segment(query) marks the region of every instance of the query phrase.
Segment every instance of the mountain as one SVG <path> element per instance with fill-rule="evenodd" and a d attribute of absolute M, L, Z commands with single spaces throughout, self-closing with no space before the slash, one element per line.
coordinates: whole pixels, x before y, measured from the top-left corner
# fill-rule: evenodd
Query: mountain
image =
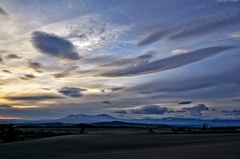
<path fill-rule="evenodd" d="M 104 125 L 108 124 L 106 125 L 116 124 L 116 120 L 118 122 L 132 123 L 137 124 L 149 124 L 162 125 L 183 126 L 189 126 L 200 127 L 204 124 L 202 123 L 207 123 L 210 127 L 227 126 L 240 126 L 240 120 L 234 120 L 220 119 L 216 120 L 216 119 L 212 120 L 208 119 L 188 118 L 173 118 L 171 117 L 167 118 L 155 119 L 151 118 L 135 119 L 126 119 L 113 117 L 107 114 L 88 115 L 84 114 L 72 114 L 65 117 L 57 119 L 34 120 L 0 120 L 0 124 L 10 124 L 8 123 L 17 124 L 34 124 L 49 123 L 53 123 L 74 124 L 94 124 L 99 123 L 98 125 L 104 124 Z"/>
<path fill-rule="evenodd" d="M 115 118 L 109 115 L 105 114 L 90 115 L 80 114 L 75 114 L 77 115 L 70 114 L 72 115 L 55 120 L 56 122 L 69 123 L 75 123 L 73 124 L 82 123 L 87 123 L 87 124 L 91 123 L 102 122 L 109 122 L 118 120 L 122 120 L 121 119 Z"/>

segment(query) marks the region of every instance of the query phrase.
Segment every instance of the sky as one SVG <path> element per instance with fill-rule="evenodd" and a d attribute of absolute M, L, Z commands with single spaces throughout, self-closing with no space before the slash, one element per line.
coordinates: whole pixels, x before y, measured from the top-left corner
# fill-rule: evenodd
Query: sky
<path fill-rule="evenodd" d="M 240 119 L 240 0 L 234 0 L 138 0 L 19 0 L 0 0 L 0 119 L 36 119 L 59 118 L 72 114 L 100 114 L 104 113 L 121 118 L 165 118 L 170 117 L 208 119 Z"/>

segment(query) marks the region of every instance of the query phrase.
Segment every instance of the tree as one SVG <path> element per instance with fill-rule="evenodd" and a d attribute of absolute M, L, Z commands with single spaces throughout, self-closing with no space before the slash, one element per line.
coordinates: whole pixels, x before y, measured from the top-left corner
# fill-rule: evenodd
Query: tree
<path fill-rule="evenodd" d="M 208 127 L 206 123 L 203 123 L 202 130 L 207 130 Z"/>
<path fill-rule="evenodd" d="M 14 125 L 10 124 L 7 131 L 5 133 L 3 138 L 4 140 L 4 142 L 8 142 L 17 141 L 17 133 L 15 129 Z"/>

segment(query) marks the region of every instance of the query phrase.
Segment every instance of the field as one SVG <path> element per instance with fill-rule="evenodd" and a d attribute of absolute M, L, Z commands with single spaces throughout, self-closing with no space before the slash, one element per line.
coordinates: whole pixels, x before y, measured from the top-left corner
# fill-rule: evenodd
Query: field
<path fill-rule="evenodd" d="M 28 141 L 24 141 L 0 144 L 0 153 L 1 159 L 14 159 L 18 158 L 29 159 L 96 159 L 168 159 L 240 159 L 240 134 L 151 134 L 127 134 L 116 134 L 100 135 L 90 134 L 86 135 L 80 134 L 82 135 L 69 135 L 46 138 Z"/>

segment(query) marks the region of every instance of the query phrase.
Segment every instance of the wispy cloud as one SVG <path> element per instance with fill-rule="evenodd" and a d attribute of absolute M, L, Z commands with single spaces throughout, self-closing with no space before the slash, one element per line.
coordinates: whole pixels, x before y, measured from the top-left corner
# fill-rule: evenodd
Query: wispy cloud
<path fill-rule="evenodd" d="M 63 97 L 55 95 L 45 94 L 41 95 L 26 95 L 10 96 L 5 96 L 4 99 L 15 101 L 41 101 L 55 99 L 62 99 Z"/>
<path fill-rule="evenodd" d="M 233 33 L 235 34 L 228 35 L 228 38 L 236 39 L 240 39 L 240 33 Z"/>
<path fill-rule="evenodd" d="M 237 24 L 240 24 L 240 15 L 237 11 L 235 14 L 225 14 L 224 16 L 212 18 L 209 18 L 196 21 L 193 21 L 188 24 L 186 24 L 185 28 L 184 28 L 178 32 L 172 34 L 169 38 L 171 40 L 175 40 L 179 39 L 184 38 L 195 36 L 204 33 L 206 33 L 229 27 L 230 26 Z"/>
<path fill-rule="evenodd" d="M 0 104 L 0 108 L 11 108 L 13 106 L 6 104 Z"/>
<path fill-rule="evenodd" d="M 190 52 L 188 50 L 184 49 L 178 49 L 171 51 L 171 54 L 175 54 L 174 55 Z"/>
<path fill-rule="evenodd" d="M 152 32 L 146 37 L 140 41 L 138 42 L 138 46 L 142 46 L 150 44 L 156 42 L 163 37 L 170 31 L 167 30 L 160 29 Z"/>
<path fill-rule="evenodd" d="M 138 67 L 123 69 L 125 70 L 116 70 L 107 72 L 100 74 L 100 76 L 113 77 L 130 76 L 134 76 L 164 71 L 173 69 L 189 64 L 200 61 L 205 59 L 216 55 L 224 51 L 236 48 L 237 47 L 229 46 L 215 46 L 213 47 L 203 48 L 186 53 L 177 55 L 151 62 L 147 64 Z"/>
<path fill-rule="evenodd" d="M 206 98 L 208 96 L 213 98 L 213 97 L 221 94 L 222 93 L 226 95 L 226 90 L 222 89 L 223 90 L 219 90 L 221 87 L 225 87 L 225 89 L 231 89 L 233 90 L 227 93 L 227 94 L 232 93 L 236 95 L 237 97 L 239 89 L 238 87 L 234 87 L 234 85 L 239 85 L 239 81 L 240 77 L 237 76 L 238 72 L 238 66 L 234 66 L 236 67 L 232 69 L 223 70 L 222 68 L 222 71 L 209 74 L 208 75 L 204 74 L 200 76 L 183 77 L 180 79 L 171 81 L 159 82 L 159 81 L 148 83 L 138 85 L 128 88 L 127 87 L 127 91 L 134 92 L 138 92 L 142 94 L 146 94 L 165 93 L 173 93 L 202 90 L 205 89 L 206 91 L 210 91 L 210 92 L 204 92 L 206 93 L 201 92 L 197 95 L 200 97 L 204 97 Z M 211 92 L 211 89 L 215 90 L 215 89 L 219 91 L 216 93 Z M 186 95 L 186 97 L 191 96 L 194 94 L 192 93 Z"/>
<path fill-rule="evenodd" d="M 71 75 L 71 71 L 72 72 L 78 68 L 80 66 L 72 66 L 68 68 L 61 72 L 53 74 L 53 77 L 58 78 L 62 78 L 67 77 Z"/>
<path fill-rule="evenodd" d="M 139 67 L 139 66 L 147 64 L 151 59 L 153 59 L 155 52 L 153 51 L 148 51 L 143 54 L 139 56 L 135 57 L 129 58 L 116 59 L 116 57 L 106 57 L 103 59 L 105 64 L 101 65 L 103 67 Z M 97 58 L 92 59 L 95 60 L 97 60 Z M 112 62 L 109 62 L 110 61 Z"/>

